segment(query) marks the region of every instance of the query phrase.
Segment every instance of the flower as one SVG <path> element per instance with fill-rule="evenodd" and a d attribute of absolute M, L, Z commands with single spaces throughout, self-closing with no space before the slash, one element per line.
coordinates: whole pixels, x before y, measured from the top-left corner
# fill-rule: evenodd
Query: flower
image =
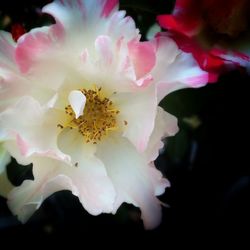
<path fill-rule="evenodd" d="M 172 37 L 183 51 L 192 53 L 202 69 L 208 71 L 210 74 L 210 82 L 215 82 L 219 74 L 226 69 L 229 69 L 236 65 L 240 65 L 245 67 L 249 67 L 250 58 L 249 53 L 249 36 L 246 36 L 247 27 L 249 23 L 247 15 L 250 6 L 248 1 L 224 0 L 220 1 L 210 0 L 195 1 L 191 0 L 177 0 L 174 9 L 173 14 L 169 15 L 159 15 L 157 18 L 160 25 L 164 28 L 169 30 Z"/>
<path fill-rule="evenodd" d="M 8 196 L 8 204 L 12 212 L 24 223 L 28 219 L 48 196 L 59 190 L 71 190 L 79 199 L 83 206 L 90 214 L 115 213 L 123 202 L 130 203 L 140 208 L 145 227 L 154 229 L 161 221 L 161 203 L 157 198 L 170 184 L 155 167 L 153 163 L 163 145 L 161 140 L 165 137 L 174 135 L 178 130 L 176 118 L 164 111 L 158 104 L 167 94 L 178 89 L 188 87 L 200 87 L 208 82 L 208 74 L 201 70 L 191 55 L 180 51 L 174 42 L 164 34 L 150 41 L 140 42 L 140 36 L 131 17 L 125 17 L 125 11 L 118 11 L 118 2 L 114 0 L 62 0 L 48 4 L 42 11 L 50 14 L 57 20 L 54 25 L 34 29 L 20 37 L 15 45 L 7 33 L 1 33 L 0 48 L 1 91 L 0 138 L 4 148 L 22 165 L 33 164 L 34 180 L 25 180 L 20 186 L 13 189 Z"/>

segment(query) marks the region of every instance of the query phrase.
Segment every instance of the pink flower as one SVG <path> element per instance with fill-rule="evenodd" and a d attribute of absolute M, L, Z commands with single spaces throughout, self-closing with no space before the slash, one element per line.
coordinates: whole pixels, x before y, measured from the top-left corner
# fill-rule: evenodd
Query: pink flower
<path fill-rule="evenodd" d="M 174 10 L 172 15 L 161 15 L 157 17 L 158 21 L 162 27 L 169 30 L 172 37 L 183 51 L 192 53 L 202 69 L 208 71 L 210 74 L 210 82 L 216 81 L 218 75 L 224 70 L 230 68 L 234 65 L 249 66 L 250 59 L 248 45 L 246 48 L 245 43 L 250 40 L 246 38 L 245 34 L 247 30 L 248 22 L 248 18 L 247 16 L 250 8 L 249 1 L 245 0 L 240 1 L 234 0 L 224 0 L 220 1 L 210 0 L 203 0 L 198 2 L 193 0 L 177 0 Z"/>
<path fill-rule="evenodd" d="M 42 11 L 50 14 L 57 20 L 55 25 L 34 29 L 20 37 L 16 44 L 12 40 L 10 34 L 4 32 L 0 33 L 0 111 L 0 139 L 3 143 L 3 147 L 22 165 L 33 163 L 34 180 L 25 180 L 22 185 L 12 190 L 8 197 L 8 205 L 23 223 L 34 213 L 48 196 L 59 190 L 71 190 L 79 199 L 83 206 L 90 214 L 115 213 L 123 202 L 131 203 L 140 208 L 145 227 L 153 228 L 159 224 L 161 219 L 161 203 L 156 197 L 164 192 L 169 183 L 154 166 L 153 162 L 158 155 L 159 149 L 163 146 L 162 139 L 175 134 L 178 130 L 176 118 L 164 111 L 158 104 L 167 94 L 181 88 L 202 86 L 208 82 L 208 74 L 201 70 L 191 55 L 180 51 L 174 42 L 164 34 L 149 42 L 140 42 L 140 35 L 133 20 L 125 15 L 125 11 L 118 11 L 118 4 L 116 0 L 62 0 L 48 4 Z"/>

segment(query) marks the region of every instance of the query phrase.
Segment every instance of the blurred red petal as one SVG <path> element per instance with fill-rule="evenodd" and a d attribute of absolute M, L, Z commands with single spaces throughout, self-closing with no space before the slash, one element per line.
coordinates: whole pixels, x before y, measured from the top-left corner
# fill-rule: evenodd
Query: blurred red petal
<path fill-rule="evenodd" d="M 19 37 L 26 33 L 26 31 L 24 27 L 22 27 L 24 26 L 18 23 L 15 24 L 13 24 L 11 28 L 11 33 L 14 40 L 16 41 L 20 38 Z"/>

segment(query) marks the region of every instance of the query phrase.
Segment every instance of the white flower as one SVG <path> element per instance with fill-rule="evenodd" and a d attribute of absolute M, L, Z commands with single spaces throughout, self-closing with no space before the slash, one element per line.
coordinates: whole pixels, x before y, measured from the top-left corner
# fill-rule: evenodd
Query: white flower
<path fill-rule="evenodd" d="M 176 118 L 162 110 L 158 105 L 161 99 L 169 93 L 183 87 L 198 87 L 207 83 L 207 73 L 201 71 L 191 56 L 180 51 L 172 40 L 163 34 L 149 42 L 140 42 L 140 36 L 132 19 L 125 16 L 125 11 L 118 11 L 117 1 L 113 0 L 60 0 L 45 6 L 43 11 L 52 15 L 56 21 L 55 25 L 34 29 L 18 39 L 17 45 L 5 38 L 10 35 L 1 32 L 0 46 L 5 45 L 6 49 L 0 49 L 1 98 L 0 139 L 5 149 L 22 165 L 33 163 L 34 180 L 26 180 L 9 194 L 8 204 L 13 213 L 22 221 L 26 221 L 39 207 L 44 199 L 58 190 L 71 190 L 73 194 L 78 196 L 83 206 L 90 214 L 115 213 L 121 204 L 125 202 L 133 204 L 141 209 L 143 222 L 146 228 L 153 228 L 158 225 L 161 219 L 161 203 L 155 196 L 162 194 L 169 183 L 154 166 L 153 162 L 163 144 L 162 137 L 174 135 L 178 130 Z M 1 61 L 8 61 L 5 66 Z"/>

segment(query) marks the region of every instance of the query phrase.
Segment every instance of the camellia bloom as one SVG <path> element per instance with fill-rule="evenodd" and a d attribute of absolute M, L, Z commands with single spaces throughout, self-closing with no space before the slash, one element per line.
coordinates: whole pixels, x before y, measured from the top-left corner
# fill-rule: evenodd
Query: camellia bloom
<path fill-rule="evenodd" d="M 34 29 L 21 36 L 15 44 L 8 33 L 1 33 L 0 48 L 1 91 L 0 138 L 3 147 L 22 165 L 33 163 L 34 180 L 25 180 L 20 186 L 13 189 L 8 196 L 8 204 L 11 210 L 24 223 L 39 207 L 44 199 L 58 190 L 71 190 L 79 199 L 83 206 L 90 214 L 115 213 L 123 202 L 131 203 L 140 208 L 145 227 L 152 228 L 159 224 L 161 217 L 161 203 L 155 196 L 162 194 L 169 183 L 154 166 L 153 162 L 163 144 L 161 140 L 165 137 L 174 135 L 178 130 L 176 118 L 166 112 L 158 106 L 161 99 L 171 92 L 181 88 L 202 86 L 208 82 L 208 74 L 200 69 L 191 54 L 183 53 L 170 38 L 163 34 L 149 42 L 140 42 L 140 36 L 133 20 L 125 15 L 125 11 L 118 11 L 118 3 L 114 0 L 60 0 L 43 7 L 43 12 L 51 14 L 57 20 L 54 25 Z"/>
<path fill-rule="evenodd" d="M 250 39 L 246 35 L 247 28 L 249 24 L 249 19 L 248 15 L 250 8 L 249 1 L 245 0 L 238 1 L 236 0 L 224 0 L 220 1 L 210 0 L 203 0 L 198 2 L 194 0 L 177 0 L 174 10 L 172 15 L 161 15 L 157 17 L 159 23 L 162 27 L 167 29 L 171 32 L 171 36 L 182 50 L 186 52 L 191 52 L 203 70 L 210 72 L 210 82 L 216 81 L 217 76 L 223 69 L 232 68 L 233 65 L 249 66 L 250 59 L 249 52 L 249 43 Z"/>

